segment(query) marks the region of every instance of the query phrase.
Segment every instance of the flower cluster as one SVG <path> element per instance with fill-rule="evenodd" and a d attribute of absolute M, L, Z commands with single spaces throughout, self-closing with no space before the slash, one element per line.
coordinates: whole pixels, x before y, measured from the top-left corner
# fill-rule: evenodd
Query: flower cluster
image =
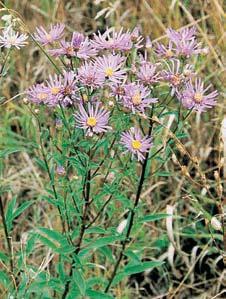
<path fill-rule="evenodd" d="M 201 112 L 216 105 L 217 90 L 209 93 L 210 85 L 206 89 L 201 80 L 196 78 L 194 67 L 187 59 L 191 56 L 206 52 L 197 40 L 195 28 L 188 28 L 177 31 L 169 28 L 166 32 L 168 39 L 168 44 L 152 43 L 150 39 L 144 39 L 137 28 L 132 31 L 120 29 L 119 31 L 109 28 L 103 33 L 99 32 L 90 37 L 78 32 L 73 32 L 70 38 L 65 38 L 65 26 L 61 24 L 51 25 L 49 31 L 40 26 L 33 36 L 36 41 L 44 46 L 50 56 L 64 64 L 60 74 L 51 76 L 43 82 L 32 86 L 27 90 L 27 95 L 30 101 L 37 104 L 43 104 L 56 109 L 59 105 L 65 109 L 73 106 L 75 127 L 84 130 L 86 136 L 92 137 L 97 134 L 104 134 L 113 130 L 115 124 L 111 122 L 111 117 L 114 111 L 121 113 L 121 119 L 125 113 L 130 114 L 132 128 L 121 133 L 120 143 L 134 156 L 140 161 L 144 160 L 152 145 L 152 137 L 142 129 L 142 133 L 138 127 L 133 128 L 134 120 L 138 118 L 148 119 L 157 102 L 161 102 L 161 93 L 154 93 L 156 85 L 162 88 L 167 87 L 172 97 L 176 97 L 186 109 L 191 109 Z"/>

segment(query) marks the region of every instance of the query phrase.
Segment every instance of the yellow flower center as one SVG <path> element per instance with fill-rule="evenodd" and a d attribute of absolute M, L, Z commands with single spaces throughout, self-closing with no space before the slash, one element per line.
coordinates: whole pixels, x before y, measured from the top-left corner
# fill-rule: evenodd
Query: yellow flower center
<path fill-rule="evenodd" d="M 114 74 L 114 70 L 110 67 L 109 67 L 105 69 L 105 76 L 110 77 Z"/>
<path fill-rule="evenodd" d="M 166 57 L 169 58 L 173 56 L 173 52 L 171 50 L 167 50 L 165 54 Z"/>
<path fill-rule="evenodd" d="M 74 54 L 74 48 L 73 47 L 68 47 L 66 50 L 68 56 L 69 54 L 69 56 Z"/>
<path fill-rule="evenodd" d="M 134 105 L 139 105 L 142 101 L 141 96 L 139 92 L 136 92 L 132 98 L 132 101 Z"/>
<path fill-rule="evenodd" d="M 201 103 L 203 98 L 203 95 L 200 93 L 195 93 L 194 97 L 194 101 L 197 103 Z"/>
<path fill-rule="evenodd" d="M 11 36 L 9 40 L 9 42 L 11 45 L 15 45 L 16 41 L 16 37 L 15 36 Z"/>
<path fill-rule="evenodd" d="M 61 88 L 56 87 L 53 87 L 51 88 L 51 92 L 53 95 L 57 95 L 59 93 L 60 89 Z"/>
<path fill-rule="evenodd" d="M 49 42 L 50 41 L 52 40 L 52 36 L 50 34 L 46 34 L 46 38 Z"/>
<path fill-rule="evenodd" d="M 82 94 L 82 97 L 85 102 L 89 101 L 88 100 L 88 98 L 87 94 Z"/>
<path fill-rule="evenodd" d="M 139 150 L 140 149 L 142 145 L 140 141 L 138 140 L 134 140 L 133 139 L 132 144 L 133 149 Z"/>
<path fill-rule="evenodd" d="M 91 127 L 94 127 L 97 123 L 97 121 L 95 117 L 88 117 L 87 121 L 87 125 Z"/>
<path fill-rule="evenodd" d="M 44 100 L 49 96 L 45 93 L 39 93 L 37 96 L 38 99 L 40 100 Z"/>
<path fill-rule="evenodd" d="M 171 80 L 174 85 L 179 85 L 181 81 L 181 79 L 179 75 L 173 75 Z"/>

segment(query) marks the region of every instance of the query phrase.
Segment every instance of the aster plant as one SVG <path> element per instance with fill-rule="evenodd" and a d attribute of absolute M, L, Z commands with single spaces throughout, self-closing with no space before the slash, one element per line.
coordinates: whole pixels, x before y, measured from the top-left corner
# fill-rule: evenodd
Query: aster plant
<path fill-rule="evenodd" d="M 142 206 L 146 199 L 140 196 L 147 187 L 148 178 L 157 174 L 178 144 L 188 118 L 191 113 L 201 113 L 216 106 L 218 93 L 210 84 L 206 88 L 201 78 L 196 77 L 193 57 L 207 53 L 198 42 L 195 27 L 179 30 L 168 29 L 166 43 L 147 42 L 138 29 L 128 30 L 111 28 L 102 33 L 98 32 L 89 37 L 74 31 L 70 37 L 66 32 L 64 24 L 52 24 L 49 30 L 39 26 L 32 37 L 54 64 L 54 71 L 40 82 L 36 82 L 25 91 L 25 102 L 37 125 L 38 150 L 42 158 L 37 162 L 47 174 L 50 183 L 41 197 L 57 210 L 61 223 L 61 231 L 44 228 L 35 228 L 29 235 L 30 247 L 26 249 L 30 255 L 35 242 L 40 242 L 51 249 L 59 258 L 55 260 L 57 276 L 53 277 L 49 272 L 49 280 L 56 288 L 48 292 L 50 296 L 54 293 L 55 298 L 113 298 L 116 286 L 129 275 L 156 267 L 162 267 L 163 262 L 159 259 L 143 263 L 137 235 L 138 224 L 149 220 L 142 213 Z M 24 45 L 27 36 L 14 34 L 9 30 L 0 34 L 0 46 L 8 49 L 11 44 L 18 48 Z M 17 288 L 25 296 L 29 286 L 22 282 Z M 94 282 L 92 269 L 98 268 L 98 262 L 101 269 Z M 120 211 L 121 219 L 115 217 L 114 212 L 116 205 Z M 168 117 L 173 114 L 173 125 L 168 127 Z M 48 117 L 48 122 L 52 128 L 46 126 L 42 116 Z M 42 290 L 33 288 L 38 295 Z M 127 265 L 122 267 L 123 259 Z M 41 281 L 41 273 L 37 278 Z"/>

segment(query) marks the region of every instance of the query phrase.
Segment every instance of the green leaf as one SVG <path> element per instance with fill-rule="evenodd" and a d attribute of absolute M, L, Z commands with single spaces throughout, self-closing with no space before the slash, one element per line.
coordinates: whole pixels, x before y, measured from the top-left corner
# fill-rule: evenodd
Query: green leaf
<path fill-rule="evenodd" d="M 55 251 L 57 251 L 58 248 L 57 247 L 55 244 L 56 243 L 54 243 L 48 239 L 40 235 L 38 235 L 38 239 L 45 245 L 49 248 Z"/>
<path fill-rule="evenodd" d="M 115 277 L 113 281 L 112 285 L 116 285 L 118 283 L 127 276 L 145 271 L 145 270 L 149 270 L 155 267 L 157 267 L 161 266 L 164 262 L 158 261 L 152 261 L 148 262 L 144 262 L 140 264 L 131 266 L 131 265 L 126 266 L 123 271 L 118 273 Z"/>
<path fill-rule="evenodd" d="M 143 217 L 138 220 L 141 223 L 149 222 L 152 221 L 161 220 L 166 218 L 171 215 L 163 213 L 159 213 L 157 214 L 151 214 Z"/>
<path fill-rule="evenodd" d="M 27 201 L 25 202 L 19 206 L 13 214 L 13 219 L 17 217 L 22 213 L 30 206 L 33 204 L 33 201 Z"/>
<path fill-rule="evenodd" d="M 124 272 L 126 275 L 130 275 L 142 272 L 146 270 L 150 270 L 152 268 L 160 266 L 164 263 L 160 261 L 151 261 L 149 262 L 143 262 L 143 263 L 139 265 L 127 266 L 124 268 Z"/>
<path fill-rule="evenodd" d="M 42 234 L 43 234 L 49 237 L 49 238 L 53 240 L 59 244 L 63 245 L 61 246 L 63 247 L 67 245 L 69 245 L 66 237 L 61 234 L 61 233 L 54 230 L 51 230 L 47 228 L 43 227 L 39 227 L 38 229 L 41 233 Z"/>
<path fill-rule="evenodd" d="M 100 238 L 89 244 L 88 245 L 86 249 L 97 249 L 97 248 L 105 246 L 115 242 L 116 241 L 122 240 L 125 238 L 122 236 L 110 236 L 106 237 Z"/>
<path fill-rule="evenodd" d="M 86 284 L 83 276 L 80 272 L 79 270 L 75 271 L 74 270 L 73 277 L 73 283 L 74 281 L 77 286 L 82 296 L 83 295 L 84 297 L 86 289 Z"/>
<path fill-rule="evenodd" d="M 5 215 L 7 227 L 8 231 L 11 231 L 12 227 L 13 215 L 15 209 L 16 203 L 16 199 L 15 197 L 9 201 L 6 209 Z"/>
<path fill-rule="evenodd" d="M 88 229 L 87 228 L 86 233 L 101 234 L 106 234 L 106 230 L 100 227 L 92 227 Z"/>
<path fill-rule="evenodd" d="M 17 148 L 19 147 L 15 148 L 3 150 L 0 151 L 0 159 L 6 157 L 6 156 L 17 152 L 24 151 L 25 151 L 25 148 Z"/>
<path fill-rule="evenodd" d="M 156 174 L 153 176 L 158 176 L 167 177 L 173 175 L 169 172 L 165 171 L 161 171 L 161 172 L 154 173 Z"/>
<path fill-rule="evenodd" d="M 88 298 L 99 299 L 113 299 L 113 297 L 104 293 L 96 291 L 89 289 L 86 291 L 86 295 L 90 297 Z"/>
<path fill-rule="evenodd" d="M 0 270 L 0 283 L 1 281 L 0 286 L 1 284 L 1 282 L 4 286 L 8 287 L 10 283 L 10 278 L 9 277 L 4 271 Z"/>
<path fill-rule="evenodd" d="M 8 259 L 7 255 L 3 254 L 5 253 L 0 252 L 0 261 L 7 262 L 8 262 L 9 258 Z"/>

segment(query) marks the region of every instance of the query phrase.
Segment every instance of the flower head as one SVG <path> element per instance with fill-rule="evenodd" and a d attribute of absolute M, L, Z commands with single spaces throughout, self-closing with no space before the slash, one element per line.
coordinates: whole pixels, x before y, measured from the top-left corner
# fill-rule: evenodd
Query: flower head
<path fill-rule="evenodd" d="M 95 65 L 99 74 L 104 75 L 105 79 L 110 81 L 111 82 L 118 83 L 123 80 L 124 80 L 126 76 L 126 72 L 125 69 L 122 69 L 123 64 L 126 58 L 119 55 L 120 54 L 114 55 L 111 54 L 107 56 L 97 57 L 95 61 Z"/>
<path fill-rule="evenodd" d="M 142 162 L 145 158 L 144 153 L 147 153 L 153 144 L 152 142 L 152 138 L 147 136 L 142 136 L 141 131 L 137 128 L 131 128 L 130 130 L 122 133 L 120 143 L 125 147 L 127 152 L 131 152 L 132 153 L 132 157 L 136 156 L 138 160 Z"/>
<path fill-rule="evenodd" d="M 61 92 L 62 96 L 61 101 L 64 107 L 72 104 L 73 102 L 77 97 L 77 92 L 78 90 L 77 85 L 77 81 L 75 77 L 76 74 L 72 71 L 64 71 L 62 81 L 62 85 Z"/>
<path fill-rule="evenodd" d="M 10 49 L 10 48 L 14 47 L 18 49 L 19 49 L 27 44 L 26 39 L 27 41 L 28 36 L 25 34 L 20 34 L 19 32 L 15 32 L 12 27 L 13 26 L 8 26 L 10 27 L 5 28 L 2 33 L 4 34 L 0 35 L 0 48 L 3 47 Z"/>
<path fill-rule="evenodd" d="M 142 85 L 133 83 L 129 83 L 124 86 L 124 94 L 122 97 L 122 102 L 124 106 L 130 109 L 134 114 L 137 110 L 137 112 L 141 112 L 144 113 L 145 109 L 145 108 L 150 107 L 151 104 L 157 102 L 157 98 L 151 98 L 150 95 L 150 90 Z"/>
<path fill-rule="evenodd" d="M 105 79 L 105 76 L 97 71 L 96 64 L 95 66 L 93 62 L 85 62 L 83 65 L 78 68 L 78 78 L 81 83 L 86 86 L 93 87 L 91 88 L 96 88 L 104 83 Z"/>
<path fill-rule="evenodd" d="M 201 49 L 201 43 L 198 43 L 196 39 L 196 28 L 194 27 L 190 27 L 192 28 L 187 28 L 176 31 L 172 29 L 171 28 L 166 31 L 168 37 L 175 47 L 176 54 L 179 56 L 189 57 L 193 54 L 198 54 L 203 52 L 203 49 Z"/>
<path fill-rule="evenodd" d="M 177 92 L 177 96 L 184 106 L 189 109 L 193 109 L 200 112 L 206 111 L 206 109 L 211 108 L 216 105 L 216 97 L 218 96 L 218 92 L 216 90 L 207 94 L 207 91 L 210 89 L 211 85 L 210 85 L 205 88 L 203 82 L 199 79 L 196 78 L 195 82 L 193 85 L 191 79 L 190 81 L 186 83 L 185 88 L 181 93 Z"/>
<path fill-rule="evenodd" d="M 171 94 L 173 95 L 175 92 L 183 82 L 184 79 L 183 74 L 181 71 L 181 67 L 180 62 L 179 60 L 170 60 L 169 63 L 166 63 L 167 69 L 162 72 L 163 76 L 163 78 L 169 83 L 172 88 L 172 90 Z"/>
<path fill-rule="evenodd" d="M 175 50 L 174 46 L 173 48 L 173 44 L 170 40 L 167 46 L 166 46 L 160 43 L 157 43 L 155 47 L 155 51 L 157 55 L 158 56 L 163 58 L 170 59 L 176 55 Z"/>
<path fill-rule="evenodd" d="M 143 61 L 140 66 L 137 73 L 137 78 L 144 84 L 151 84 L 159 82 L 161 78 L 160 73 L 156 71 L 157 67 L 157 65 L 155 65 L 147 61 Z"/>
<path fill-rule="evenodd" d="M 36 32 L 34 35 L 35 39 L 40 43 L 43 45 L 46 45 L 51 44 L 55 41 L 59 40 L 63 37 L 65 26 L 64 24 L 56 24 L 54 25 L 52 24 L 51 23 L 49 32 L 45 30 L 42 26 L 36 28 Z"/>
<path fill-rule="evenodd" d="M 99 31 L 98 34 L 94 34 L 94 37 L 92 43 L 93 47 L 98 50 L 105 50 L 103 49 L 116 51 L 117 50 L 122 51 L 126 51 L 131 49 L 133 45 L 132 41 L 131 40 L 131 34 L 129 31 L 125 32 L 123 32 L 123 28 L 121 28 L 119 32 L 115 31 L 115 29 L 109 28 L 111 29 L 107 29 L 102 35 Z"/>
<path fill-rule="evenodd" d="M 86 135 L 92 136 L 94 133 L 99 134 L 97 133 L 107 132 L 105 131 L 112 129 L 110 128 L 112 127 L 108 126 L 109 118 L 109 111 L 106 110 L 100 107 L 100 103 L 98 101 L 96 104 L 92 104 L 88 103 L 88 106 L 87 111 L 81 103 L 79 106 L 79 111 L 74 114 L 74 115 L 76 122 L 76 127 L 86 130 Z"/>
<path fill-rule="evenodd" d="M 168 37 L 172 42 L 176 43 L 180 40 L 192 40 L 196 35 L 196 27 L 192 26 L 194 27 L 189 28 L 185 28 L 181 29 L 178 31 L 171 29 L 173 28 L 168 28 L 166 31 L 166 33 Z"/>
<path fill-rule="evenodd" d="M 46 87 L 43 83 L 41 84 L 36 84 L 32 86 L 28 89 L 27 89 L 26 93 L 29 101 L 34 102 L 32 103 L 38 104 L 45 103 L 47 100 L 49 95 Z"/>
<path fill-rule="evenodd" d="M 58 76 L 56 75 L 52 76 L 50 75 L 48 80 L 45 81 L 46 90 L 48 94 L 48 98 L 46 100 L 46 104 L 50 106 L 56 106 L 62 99 L 62 76 Z"/>
<path fill-rule="evenodd" d="M 136 49 L 137 47 L 138 49 L 143 47 L 143 44 L 142 43 L 144 39 L 140 33 L 141 33 L 141 31 L 139 27 L 137 26 L 136 26 L 131 33 L 131 39 Z"/>
<path fill-rule="evenodd" d="M 73 32 L 72 38 L 70 42 L 63 40 L 60 41 L 60 48 L 48 50 L 50 54 L 56 57 L 64 55 L 68 57 L 68 58 L 73 57 L 77 57 L 81 59 L 87 59 L 96 55 L 97 51 L 91 46 L 89 39 L 84 37 L 84 35 L 77 32 Z"/>

